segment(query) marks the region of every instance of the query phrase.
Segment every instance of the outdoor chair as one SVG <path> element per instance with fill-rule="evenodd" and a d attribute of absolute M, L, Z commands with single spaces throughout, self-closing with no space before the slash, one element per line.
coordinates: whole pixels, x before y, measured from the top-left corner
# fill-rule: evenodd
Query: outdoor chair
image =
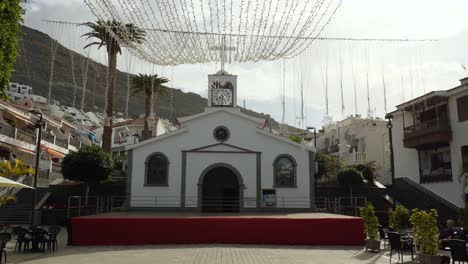
<path fill-rule="evenodd" d="M 31 240 L 28 234 L 28 230 L 22 227 L 18 226 L 13 229 L 13 234 L 16 235 L 17 239 L 15 246 L 15 251 L 19 252 L 23 246 L 24 251 L 25 250 L 29 249 L 29 247 Z"/>
<path fill-rule="evenodd" d="M 450 250 L 453 262 L 454 264 L 456 260 L 459 263 L 463 263 L 468 262 L 467 252 L 466 251 L 466 242 L 463 240 L 459 240 L 455 239 L 449 241 Z"/>
<path fill-rule="evenodd" d="M 384 242 L 384 250 L 386 247 L 386 241 L 389 239 L 387 234 L 385 233 L 384 229 L 380 224 L 379 226 L 379 230 L 380 240 Z"/>
<path fill-rule="evenodd" d="M 390 251 L 390 263 L 391 263 L 393 251 L 396 251 L 398 255 L 398 261 L 402 261 L 403 263 L 403 252 L 408 249 L 411 253 L 411 260 L 413 260 L 413 248 L 412 241 L 408 239 L 409 240 L 406 240 L 402 239 L 402 235 L 400 233 L 394 232 L 389 232 L 388 235 L 389 240 L 391 248 Z"/>
<path fill-rule="evenodd" d="M 61 230 L 61 228 L 57 226 L 53 226 L 48 229 L 49 234 L 47 242 L 47 249 L 50 251 L 54 251 L 58 248 L 57 247 L 58 242 L 57 237 Z"/>
<path fill-rule="evenodd" d="M 0 233 L 0 264 L 2 263 L 2 259 L 4 256 L 5 262 L 5 264 L 7 263 L 7 259 L 6 246 L 7 242 L 11 240 L 11 234 L 7 233 Z"/>
<path fill-rule="evenodd" d="M 45 250 L 45 248 L 48 243 L 48 239 L 47 237 L 49 233 L 48 232 L 48 231 L 42 228 L 34 227 L 36 228 L 34 228 L 30 230 L 31 234 L 31 242 L 36 244 L 39 250 L 40 249 L 43 253 Z M 34 249 L 34 245 L 33 243 L 33 247 Z"/>

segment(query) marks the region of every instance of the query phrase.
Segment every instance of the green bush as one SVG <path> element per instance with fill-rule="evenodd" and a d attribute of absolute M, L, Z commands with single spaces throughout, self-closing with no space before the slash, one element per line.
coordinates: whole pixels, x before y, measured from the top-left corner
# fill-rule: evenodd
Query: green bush
<path fill-rule="evenodd" d="M 410 220 L 413 227 L 413 235 L 414 241 L 419 247 L 421 253 L 428 255 L 437 255 L 438 253 L 439 231 L 438 233 L 437 222 L 438 214 L 436 210 L 432 209 L 429 211 L 414 209 L 411 216 Z"/>
<path fill-rule="evenodd" d="M 337 178 L 339 184 L 346 185 L 346 186 L 353 185 L 359 185 L 363 183 L 364 182 L 362 174 L 357 170 L 353 168 L 348 167 L 344 169 L 343 169 L 338 173 Z"/>
<path fill-rule="evenodd" d="M 71 152 L 65 156 L 62 162 L 63 166 L 62 169 L 62 173 L 65 179 L 86 182 L 91 186 L 96 185 L 109 177 L 114 168 L 114 163 L 110 154 L 100 147 L 94 145 L 82 148 L 77 152 Z"/>
<path fill-rule="evenodd" d="M 364 223 L 364 230 L 366 235 L 368 239 L 375 240 L 378 236 L 378 226 L 379 224 L 378 219 L 375 214 L 374 206 L 370 203 L 367 203 L 365 207 L 360 208 L 360 215 L 363 219 Z"/>
<path fill-rule="evenodd" d="M 331 155 L 321 152 L 317 152 L 315 156 L 315 161 L 317 162 L 318 166 L 318 172 L 319 173 L 315 174 L 315 179 L 318 181 L 325 179 L 328 179 L 328 181 L 335 179 L 338 173 L 343 167 L 343 163 L 341 159 L 339 157 Z"/>
<path fill-rule="evenodd" d="M 388 211 L 389 223 L 389 225 L 397 230 L 407 228 L 411 227 L 410 226 L 410 219 L 409 210 L 402 206 L 397 205 L 394 211 L 391 207 Z"/>
<path fill-rule="evenodd" d="M 289 135 L 289 138 L 290 140 L 300 144 L 304 141 L 303 140 L 300 136 L 294 135 Z"/>
<path fill-rule="evenodd" d="M 14 65 L 18 52 L 18 48 L 20 29 L 20 23 L 23 21 L 21 16 L 24 12 L 20 5 L 23 0 L 10 0 L 6 1 L 0 1 L 0 77 L 0 98 L 9 98 L 5 92 L 5 88 L 9 85 L 9 80 L 14 70 Z"/>
<path fill-rule="evenodd" d="M 375 174 L 374 174 L 376 169 L 375 164 L 374 162 L 371 162 L 367 163 L 363 163 L 352 166 L 354 168 L 360 172 L 361 172 L 364 178 L 365 179 L 366 179 L 369 184 L 372 184 L 374 182 L 375 178 Z"/>

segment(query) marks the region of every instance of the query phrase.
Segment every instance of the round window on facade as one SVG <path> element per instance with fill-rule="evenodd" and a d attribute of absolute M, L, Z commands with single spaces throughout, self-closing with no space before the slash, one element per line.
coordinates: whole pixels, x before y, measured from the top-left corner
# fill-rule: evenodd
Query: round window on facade
<path fill-rule="evenodd" d="M 215 128 L 214 133 L 213 131 L 214 136 L 217 141 L 223 142 L 228 140 L 230 135 L 229 131 L 226 127 L 222 126 Z"/>

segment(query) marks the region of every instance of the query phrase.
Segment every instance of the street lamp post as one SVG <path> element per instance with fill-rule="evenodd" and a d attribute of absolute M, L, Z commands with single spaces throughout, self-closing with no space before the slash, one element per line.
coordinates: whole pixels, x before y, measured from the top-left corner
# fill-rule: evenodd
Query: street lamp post
<path fill-rule="evenodd" d="M 313 129 L 314 133 L 314 147 L 316 148 L 317 147 L 316 132 L 316 128 L 314 127 L 307 127 L 307 130 L 309 130 Z"/>
<path fill-rule="evenodd" d="M 33 186 L 34 187 L 31 208 L 31 217 L 30 221 L 31 225 L 34 225 L 35 221 L 35 209 L 37 197 L 37 182 L 39 167 L 40 158 L 41 144 L 41 138 L 43 122 L 43 117 L 42 113 L 36 110 L 30 110 L 29 112 L 39 117 L 39 121 L 36 123 L 36 127 L 38 130 L 37 142 L 36 151 L 36 155 L 35 168 Z"/>
<path fill-rule="evenodd" d="M 390 157 L 391 174 L 392 184 L 392 196 L 393 202 L 394 208 L 396 204 L 395 191 L 395 171 L 394 156 L 393 143 L 392 130 L 393 126 L 392 121 L 393 116 L 392 115 L 388 115 L 387 114 L 386 119 L 388 119 L 387 125 L 389 136 Z"/>

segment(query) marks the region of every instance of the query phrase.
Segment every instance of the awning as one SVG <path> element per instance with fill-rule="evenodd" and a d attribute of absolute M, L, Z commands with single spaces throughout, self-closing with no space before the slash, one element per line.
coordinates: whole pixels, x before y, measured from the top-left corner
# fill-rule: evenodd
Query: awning
<path fill-rule="evenodd" d="M 36 153 L 34 151 L 27 149 L 19 147 L 18 146 L 9 144 L 4 142 L 0 142 L 0 146 L 4 146 L 9 149 L 13 149 L 21 151 L 32 155 L 36 155 Z"/>
<path fill-rule="evenodd" d="M 0 176 L 0 187 L 5 187 L 22 188 L 26 188 L 35 189 L 30 186 L 14 181 L 8 179 Z"/>
<path fill-rule="evenodd" d="M 62 158 L 66 155 L 62 153 L 54 150 L 45 146 L 46 145 L 42 145 L 41 148 L 45 149 L 49 154 L 55 156 L 59 158 Z"/>

